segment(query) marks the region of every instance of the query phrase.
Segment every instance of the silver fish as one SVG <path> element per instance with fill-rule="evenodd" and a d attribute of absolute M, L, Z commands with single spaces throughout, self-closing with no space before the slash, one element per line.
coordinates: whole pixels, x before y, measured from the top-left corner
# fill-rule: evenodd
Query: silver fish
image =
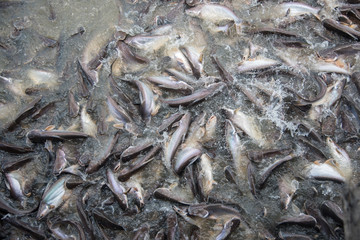
<path fill-rule="evenodd" d="M 151 120 L 151 116 L 152 116 L 156 115 L 160 107 L 160 106 L 155 104 L 155 100 L 158 98 L 154 94 L 150 87 L 146 84 L 138 80 L 134 80 L 134 81 L 139 89 L 140 93 L 141 111 L 142 116 L 143 118 L 146 122 L 147 123 Z"/>
<path fill-rule="evenodd" d="M 179 81 L 174 78 L 175 77 L 170 76 L 164 77 L 165 76 L 161 76 L 159 77 L 148 77 L 147 79 L 148 81 L 159 85 L 159 87 L 168 89 L 179 90 L 183 90 L 193 92 L 194 89 L 190 85 L 183 81 Z"/>
<path fill-rule="evenodd" d="M 64 176 L 58 180 L 53 184 L 47 187 L 49 188 L 44 192 L 39 208 L 37 215 L 37 219 L 39 220 L 46 216 L 49 213 L 57 208 L 69 198 L 71 194 L 70 195 L 71 191 L 66 187 L 66 183 L 69 179 L 69 177 L 68 176 Z"/>
<path fill-rule="evenodd" d="M 125 189 L 122 185 L 116 178 L 114 174 L 111 170 L 112 169 L 107 169 L 106 175 L 107 175 L 108 186 L 115 196 L 115 197 L 118 202 L 120 207 L 124 210 L 126 210 L 128 207 L 128 203 Z"/>
<path fill-rule="evenodd" d="M 257 58 L 244 61 L 240 62 L 238 67 L 237 69 L 239 73 L 244 73 L 256 70 L 266 69 L 267 68 L 276 66 L 281 64 L 279 61 L 263 57 L 257 57 Z"/>
<path fill-rule="evenodd" d="M 169 169 L 171 169 L 172 164 L 171 163 L 176 151 L 187 132 L 189 127 L 191 114 L 189 112 L 185 113 L 182 118 L 181 118 L 179 126 L 175 132 L 174 132 L 169 141 L 165 144 L 164 151 L 164 162 L 165 166 Z"/>
<path fill-rule="evenodd" d="M 221 91 L 225 85 L 225 83 L 221 82 L 219 83 L 214 83 L 210 85 L 206 88 L 197 90 L 193 94 L 186 96 L 173 99 L 163 99 L 162 101 L 170 106 L 174 106 L 194 104 L 195 103 L 205 99 L 208 97 L 212 96 L 217 93 Z"/>

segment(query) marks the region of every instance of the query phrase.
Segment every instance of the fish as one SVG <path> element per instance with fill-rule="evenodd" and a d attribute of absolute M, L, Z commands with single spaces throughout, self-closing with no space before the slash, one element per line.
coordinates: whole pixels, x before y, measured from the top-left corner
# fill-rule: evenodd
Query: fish
<path fill-rule="evenodd" d="M 126 192 L 127 192 L 120 182 L 118 182 L 114 174 L 111 169 L 107 169 L 106 174 L 107 176 L 108 186 L 115 196 L 116 199 L 122 209 L 125 210 L 128 208 L 128 202 Z"/>
<path fill-rule="evenodd" d="M 327 18 L 327 19 L 322 20 L 322 23 L 324 27 L 332 31 L 334 31 L 343 35 L 354 40 L 359 40 L 360 38 L 360 31 L 358 31 L 337 21 L 336 20 Z"/>
<path fill-rule="evenodd" d="M 27 191 L 26 187 L 27 183 L 27 179 L 18 171 L 13 171 L 5 173 L 5 177 L 7 182 L 8 187 L 10 190 L 11 196 L 15 199 L 20 201 L 23 206 L 25 205 L 26 200 L 31 194 L 31 192 L 25 192 Z"/>
<path fill-rule="evenodd" d="M 350 158 L 347 152 L 338 145 L 329 137 L 327 137 L 326 142 L 326 144 L 329 150 L 332 157 L 332 163 L 335 164 L 339 172 L 342 176 L 344 176 L 346 182 L 347 182 L 351 181 L 352 175 L 352 163 Z"/>
<path fill-rule="evenodd" d="M 291 180 L 288 176 L 284 176 L 280 178 L 278 182 L 279 187 L 280 197 L 281 206 L 285 209 L 287 209 L 296 191 L 299 187 L 299 182 L 296 180 L 295 179 Z"/>
<path fill-rule="evenodd" d="M 11 153 L 24 154 L 29 153 L 35 151 L 32 148 L 28 147 L 23 147 L 15 145 L 10 143 L 0 142 L 0 150 L 5 151 Z"/>
<path fill-rule="evenodd" d="M 87 112 L 86 107 L 84 106 L 81 112 L 81 122 L 82 128 L 84 133 L 89 135 L 90 136 L 94 138 L 96 138 L 97 132 L 97 126 L 93 119 L 91 117 Z"/>
<path fill-rule="evenodd" d="M 259 124 L 256 118 L 253 116 L 248 115 L 243 112 L 239 109 L 234 110 L 226 108 L 222 108 L 225 112 L 226 117 L 237 127 L 241 129 L 243 131 L 260 146 L 265 146 L 269 145 L 269 144 L 265 138 L 264 134 L 262 132 L 259 127 Z"/>
<path fill-rule="evenodd" d="M 171 38 L 169 35 L 165 34 L 161 34 L 157 35 L 138 35 L 130 37 L 127 37 L 124 42 L 130 46 L 139 49 L 149 52 L 157 51 L 158 50 L 164 46 Z"/>
<path fill-rule="evenodd" d="M 9 123 L 5 128 L 6 131 L 13 131 L 14 129 L 21 121 L 30 116 L 36 111 L 37 106 L 41 100 L 43 96 L 39 96 L 34 99 L 22 109 L 20 111 L 12 122 Z"/>
<path fill-rule="evenodd" d="M 76 102 L 74 95 L 71 90 L 70 92 L 69 90 L 68 94 L 69 114 L 70 117 L 74 118 L 78 116 L 79 112 L 80 109 L 79 104 L 80 103 Z"/>
<path fill-rule="evenodd" d="M 238 65 L 239 65 L 237 69 L 238 73 L 245 73 L 256 70 L 260 70 L 272 67 L 277 66 L 281 64 L 279 61 L 267 58 L 260 56 L 257 57 L 253 59 L 249 59 L 245 61 L 240 62 Z"/>
<path fill-rule="evenodd" d="M 124 228 L 119 224 L 115 221 L 111 219 L 107 216 L 106 216 L 104 212 L 100 210 L 95 208 L 92 212 L 93 215 L 95 220 L 102 226 L 106 227 L 110 229 L 117 230 L 124 230 Z"/>
<path fill-rule="evenodd" d="M 122 128 L 123 128 L 131 133 L 135 134 L 139 134 L 139 130 L 138 127 L 132 118 L 126 110 L 115 102 L 109 95 L 107 98 L 107 103 L 109 110 L 110 114 L 115 118 L 118 123 L 119 121 L 119 127 L 118 125 L 115 127 Z"/>
<path fill-rule="evenodd" d="M 214 95 L 221 91 L 225 84 L 221 82 L 217 83 L 215 83 L 211 84 L 205 88 L 197 90 L 193 94 L 173 99 L 162 99 L 162 101 L 172 107 L 176 107 L 180 105 L 190 105 L 198 102 Z"/>
<path fill-rule="evenodd" d="M 148 77 L 147 79 L 148 81 L 153 83 L 158 84 L 159 87 L 167 89 L 178 90 L 182 90 L 186 92 L 193 92 L 194 88 L 185 82 L 183 81 L 175 80 L 177 79 L 171 76 L 160 76 L 158 77 Z"/>
<path fill-rule="evenodd" d="M 20 229 L 36 239 L 41 239 L 39 240 L 46 239 L 47 239 L 47 237 L 44 231 L 40 230 L 38 227 L 34 227 L 29 224 L 30 223 L 25 222 L 22 220 L 18 219 L 18 217 L 14 216 L 7 216 L 3 218 L 3 222 L 4 221 L 14 226 L 19 229 Z"/>
<path fill-rule="evenodd" d="M 201 77 L 203 70 L 203 62 L 202 64 L 203 59 L 202 52 L 200 52 L 200 53 L 193 48 L 191 47 L 181 47 L 180 50 L 189 62 L 192 72 L 196 79 L 198 79 Z"/>
<path fill-rule="evenodd" d="M 315 8 L 306 4 L 299 2 L 286 2 L 279 4 L 276 8 L 280 10 L 280 15 L 285 15 L 289 17 L 294 17 L 304 15 L 313 15 L 317 17 L 320 10 L 320 8 Z"/>
<path fill-rule="evenodd" d="M 333 83 L 332 85 L 328 86 L 326 92 L 323 97 L 313 103 L 312 104 L 308 114 L 309 118 L 313 120 L 321 119 L 322 112 L 328 109 L 337 101 L 338 101 L 342 94 L 344 87 L 345 83 L 345 79 L 339 79 L 339 80 Z"/>
<path fill-rule="evenodd" d="M 60 130 L 48 130 L 50 131 L 35 129 L 30 131 L 27 134 L 28 139 L 32 142 L 37 143 L 41 143 L 46 141 L 47 140 L 61 141 L 75 139 L 81 138 L 80 139 L 91 137 L 90 136 L 84 133 L 80 132 L 64 131 Z"/>
<path fill-rule="evenodd" d="M 160 105 L 156 105 L 155 100 L 156 102 L 157 96 L 156 94 L 155 96 L 151 88 L 146 84 L 138 80 L 134 80 L 135 83 L 139 89 L 140 93 L 140 99 L 141 107 L 140 109 L 143 120 L 147 123 L 149 123 L 151 119 L 152 116 L 156 115 L 160 108 Z"/>
<path fill-rule="evenodd" d="M 134 174 L 142 168 L 153 160 L 155 155 L 156 155 L 161 148 L 160 145 L 157 145 L 153 147 L 144 157 L 140 158 L 134 162 L 129 166 L 120 170 L 118 176 L 118 180 L 122 181 L 126 181 L 127 180 Z M 114 168 L 116 171 L 120 169 L 119 164 L 117 164 Z"/>
<path fill-rule="evenodd" d="M 180 120 L 179 125 L 177 129 L 172 135 L 169 141 L 166 142 L 164 148 L 164 165 L 169 169 L 171 169 L 172 164 L 172 160 L 176 152 L 176 151 L 187 132 L 189 127 L 190 123 L 191 114 L 188 112 L 183 115 L 183 116 Z"/>
<path fill-rule="evenodd" d="M 291 160 L 298 157 L 298 154 L 294 153 L 290 153 L 290 154 L 282 158 L 275 161 L 271 164 L 265 169 L 263 171 L 258 182 L 259 186 L 262 187 L 270 175 L 273 170 L 283 164 L 283 163 Z M 297 183 L 295 182 L 294 182 L 295 184 Z"/>
<path fill-rule="evenodd" d="M 213 184 L 216 184 L 213 177 L 213 168 L 211 163 L 213 160 L 205 153 L 201 155 L 200 160 L 198 165 L 199 167 L 199 171 L 197 179 L 199 184 L 201 193 L 205 200 L 206 199 L 207 199 L 209 195 L 213 188 Z"/>
<path fill-rule="evenodd" d="M 185 10 L 185 13 L 190 16 L 199 18 L 205 21 L 213 24 L 217 24 L 224 23 L 224 21 L 232 22 L 235 26 L 236 27 L 236 31 L 238 34 L 241 33 L 242 21 L 241 19 L 237 17 L 233 11 L 228 8 L 228 7 L 217 4 L 200 4 L 196 6 Z"/>
<path fill-rule="evenodd" d="M 43 195 L 42 198 L 36 218 L 40 220 L 43 218 L 52 211 L 59 207 L 62 204 L 71 196 L 71 191 L 66 187 L 66 183 L 69 179 L 69 176 L 63 176 L 54 183 L 52 185 L 48 185 L 48 186 Z"/>

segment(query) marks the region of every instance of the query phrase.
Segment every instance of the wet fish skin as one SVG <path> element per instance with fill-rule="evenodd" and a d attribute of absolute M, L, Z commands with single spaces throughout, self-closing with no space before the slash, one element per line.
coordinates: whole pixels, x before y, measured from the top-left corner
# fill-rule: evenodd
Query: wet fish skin
<path fill-rule="evenodd" d="M 280 230 L 279 234 L 279 238 L 283 240 L 295 240 L 293 239 L 300 240 L 313 240 L 313 238 L 305 235 L 289 233 L 290 232 L 281 232 Z"/>
<path fill-rule="evenodd" d="M 15 216 L 6 216 L 8 217 L 4 217 L 3 220 L 17 228 L 18 228 L 26 232 L 30 235 L 36 239 L 47 239 L 47 237 L 44 231 L 39 230 L 39 228 L 30 226 L 29 224 L 19 219 Z"/>
<path fill-rule="evenodd" d="M 108 186 L 115 196 L 117 201 L 118 201 L 120 207 L 124 210 L 126 210 L 128 207 L 128 203 L 125 189 L 120 182 L 117 181 L 115 176 L 111 169 L 107 169 L 106 174 L 107 176 Z"/>
<path fill-rule="evenodd" d="M 270 175 L 273 170 L 285 162 L 289 161 L 299 156 L 296 155 L 298 154 L 292 153 L 282 158 L 277 160 L 265 169 L 262 174 L 258 182 L 258 185 L 261 187 L 263 187 L 264 184 Z"/>
<path fill-rule="evenodd" d="M 313 227 L 315 227 L 317 223 L 316 219 L 313 216 L 309 215 L 301 214 L 297 216 L 289 216 L 281 217 L 279 221 L 278 220 L 277 225 L 288 224 L 294 224 L 306 226 Z"/>
<path fill-rule="evenodd" d="M 252 59 L 240 62 L 238 68 L 237 67 L 238 73 L 244 73 L 256 70 L 259 70 L 268 68 L 276 66 L 281 64 L 279 61 L 263 57 L 257 57 L 254 59 Z"/>
<path fill-rule="evenodd" d="M 53 184 L 44 192 L 39 208 L 36 218 L 39 220 L 46 216 L 46 215 L 52 211 L 57 208 L 70 197 L 70 196 L 69 192 L 66 187 L 66 183 L 69 179 L 69 177 L 68 176 L 64 176 L 58 180 Z"/>
<path fill-rule="evenodd" d="M 344 224 L 344 220 L 345 218 L 344 213 L 340 206 L 339 207 L 336 203 L 329 200 L 325 200 L 321 205 L 321 207 L 320 209 L 323 214 L 331 217 L 342 224 Z"/>
<path fill-rule="evenodd" d="M 23 147 L 11 144 L 10 143 L 0 142 L 0 150 L 5 151 L 11 153 L 16 153 L 20 154 L 27 153 L 35 151 L 28 147 Z"/>
<path fill-rule="evenodd" d="M 92 228 L 92 224 L 91 224 L 87 214 L 84 209 L 83 202 L 83 196 L 81 191 L 77 198 L 76 202 L 76 206 L 77 212 L 79 216 L 80 220 L 82 224 L 82 227 L 86 233 L 87 236 L 89 236 L 89 239 L 93 240 L 95 239 Z"/>
<path fill-rule="evenodd" d="M 202 152 L 200 149 L 189 147 L 185 147 L 187 148 L 182 149 L 177 155 L 173 168 L 176 174 L 180 175 L 183 170 L 189 165 L 194 163 L 200 156 Z"/>
<path fill-rule="evenodd" d="M 76 102 L 73 92 L 72 94 L 72 91 L 69 91 L 68 94 L 69 110 L 69 116 L 73 118 L 77 117 L 79 113 L 80 107 L 79 108 L 79 104 L 80 103 Z"/>
<path fill-rule="evenodd" d="M 127 161 L 132 158 L 139 154 L 143 151 L 148 149 L 148 148 L 152 147 L 154 143 L 151 141 L 146 141 L 144 142 L 134 146 L 131 146 L 127 148 L 123 151 L 122 152 L 120 156 L 120 160 L 125 161 L 123 162 Z"/>
<path fill-rule="evenodd" d="M 34 156 L 26 156 L 19 159 L 14 160 L 10 158 L 12 160 L 4 161 L 4 162 L 1 166 L 1 168 L 4 173 L 14 171 L 18 169 L 29 162 L 33 160 L 34 160 Z"/>
<path fill-rule="evenodd" d="M 131 50 L 127 44 L 122 41 L 118 41 L 117 47 L 118 47 L 125 62 L 133 63 L 132 62 L 139 64 L 148 64 L 149 62 L 149 60 L 136 54 L 132 51 Z"/>
<path fill-rule="evenodd" d="M 140 228 L 136 230 L 134 237 L 133 236 L 132 240 L 149 240 L 150 238 L 150 227 L 148 223 L 144 223 Z"/>
<path fill-rule="evenodd" d="M 139 89 L 140 92 L 141 112 L 142 117 L 146 123 L 149 123 L 151 119 L 151 115 L 152 116 L 156 115 L 160 107 L 155 104 L 156 97 L 150 87 L 146 84 L 138 80 L 134 80 L 135 83 Z"/>
<path fill-rule="evenodd" d="M 41 95 L 34 99 L 28 104 L 19 112 L 14 120 L 5 127 L 5 130 L 8 131 L 13 131 L 16 126 L 17 125 L 23 120 L 34 113 L 39 102 L 41 101 L 42 97 Z"/>
<path fill-rule="evenodd" d="M 186 201 L 185 199 L 181 199 L 182 195 L 178 196 L 174 192 L 167 188 L 157 188 L 154 192 L 153 194 L 155 198 L 161 199 L 167 201 L 169 201 L 182 204 L 185 205 L 191 205 L 191 202 Z"/>
<path fill-rule="evenodd" d="M 175 240 L 177 235 L 178 227 L 178 222 L 176 213 L 172 212 L 173 213 L 168 214 L 166 222 L 167 224 L 167 239 L 170 240 Z"/>
<path fill-rule="evenodd" d="M 193 75 L 194 75 L 196 79 L 198 79 L 200 78 L 203 71 L 202 58 L 202 53 L 199 54 L 192 49 L 188 47 L 181 47 L 180 50 L 187 59 L 191 67 Z"/>
<path fill-rule="evenodd" d="M 125 39 L 125 43 L 135 48 L 137 48 L 146 51 L 156 51 L 166 44 L 170 39 L 170 35 L 161 34 L 157 34 L 159 35 L 148 35 L 150 36 L 144 35 L 137 35 L 132 37 L 128 37 Z"/>
<path fill-rule="evenodd" d="M 336 167 L 336 163 L 335 165 L 331 160 L 329 160 L 323 163 L 315 162 L 307 166 L 304 170 L 305 177 L 306 176 L 310 178 L 314 178 L 318 180 L 329 180 L 341 183 L 343 183 L 346 181 L 344 177 L 344 176 L 341 175 Z"/>
<path fill-rule="evenodd" d="M 38 207 L 39 206 L 35 206 L 34 208 L 27 210 L 23 210 L 17 209 L 13 207 L 2 197 L 0 197 L 0 212 L 2 212 L 12 214 L 16 216 L 20 216 L 28 214 L 35 211 Z"/>
<path fill-rule="evenodd" d="M 189 127 L 191 115 L 189 112 L 188 112 L 183 115 L 183 116 L 180 121 L 179 126 L 176 131 L 172 135 L 170 140 L 165 144 L 164 151 L 164 156 L 165 166 L 169 168 L 170 169 L 172 165 L 172 160 L 176 152 L 176 151 L 187 132 Z"/>
<path fill-rule="evenodd" d="M 235 24 L 237 33 L 240 33 L 242 20 L 235 15 L 233 11 L 226 7 L 218 4 L 200 4 L 192 8 L 184 10 L 186 14 L 193 17 L 197 17 L 204 20 L 204 21 L 209 22 L 215 24 L 225 21 L 233 22 Z"/>
<path fill-rule="evenodd" d="M 338 145 L 329 137 L 326 139 L 326 143 L 334 160 L 337 167 L 340 171 L 346 180 L 346 181 L 350 181 L 352 176 L 352 167 L 351 160 L 347 152 Z"/>
<path fill-rule="evenodd" d="M 104 212 L 100 210 L 95 208 L 92 212 L 93 215 L 95 220 L 101 225 L 110 229 L 117 230 L 124 230 L 124 228 L 113 220 L 106 216 Z"/>
<path fill-rule="evenodd" d="M 112 153 L 114 147 L 119 138 L 120 133 L 118 130 L 113 136 L 108 139 L 108 144 L 105 146 L 107 146 L 104 150 L 102 154 L 101 156 L 100 154 L 100 159 L 94 159 L 91 161 L 86 169 L 86 173 L 89 174 L 91 174 L 99 170 L 105 163 L 108 160 Z"/>
<path fill-rule="evenodd" d="M 320 8 L 315 8 L 306 4 L 299 2 L 285 2 L 277 6 L 284 12 L 286 12 L 286 15 L 291 17 L 296 16 L 311 14 L 315 16 L 317 16 L 317 15 L 320 10 Z"/>
<path fill-rule="evenodd" d="M 26 183 L 26 178 L 16 171 L 12 171 L 12 172 L 5 173 L 5 177 L 9 185 L 11 196 L 17 200 L 19 200 L 20 201 L 23 206 L 25 201 L 27 196 L 28 197 L 32 194 L 29 192 L 30 193 L 26 193 L 25 185 Z"/>
<path fill-rule="evenodd" d="M 173 99 L 162 99 L 162 101 L 172 107 L 176 107 L 180 105 L 186 105 L 193 104 L 207 98 L 208 97 L 212 96 L 222 90 L 222 89 L 225 85 L 226 84 L 221 82 L 219 83 L 215 83 L 210 85 L 206 88 L 197 90 L 193 94 Z"/>
<path fill-rule="evenodd" d="M 76 224 L 71 221 L 61 221 L 61 220 L 54 223 L 53 223 L 48 220 L 47 223 L 48 227 L 52 233 L 53 236 L 58 239 L 67 240 L 75 240 L 76 238 L 75 236 L 71 234 L 71 235 L 65 233 L 61 228 L 61 224 L 67 224 L 68 226 L 70 225 L 74 227 L 77 227 Z"/>
<path fill-rule="evenodd" d="M 294 179 L 292 180 L 287 177 L 288 176 L 284 176 L 280 178 L 278 182 L 280 195 L 280 200 L 281 206 L 285 209 L 287 209 L 293 196 L 298 188 L 299 188 L 299 182 Z"/>
<path fill-rule="evenodd" d="M 58 148 L 56 154 L 56 156 L 53 169 L 53 173 L 56 175 L 61 173 L 64 169 L 67 164 L 67 161 L 65 153 L 61 148 Z"/>
<path fill-rule="evenodd" d="M 174 114 L 167 118 L 163 120 L 162 124 L 158 127 L 157 132 L 160 133 L 167 129 L 168 128 L 175 122 L 179 120 L 180 120 L 180 118 L 185 114 L 183 113 L 178 112 Z"/>
<path fill-rule="evenodd" d="M 344 25 L 332 19 L 324 19 L 322 22 L 323 26 L 328 29 L 339 33 L 349 38 L 351 38 L 354 40 L 359 40 L 360 38 L 360 32 L 350 27 Z"/>
<path fill-rule="evenodd" d="M 213 171 L 210 157 L 206 154 L 202 154 L 198 165 L 199 171 L 197 175 L 198 185 L 199 183 L 199 188 L 204 199 L 207 199 L 209 195 L 213 188 L 213 184 L 216 183 L 213 178 Z"/>
<path fill-rule="evenodd" d="M 46 131 L 37 129 L 33 129 L 35 130 L 32 130 L 27 133 L 27 138 L 28 136 L 29 140 L 35 143 L 41 143 L 46 141 L 47 140 L 61 141 L 82 138 L 87 138 L 90 136 L 86 134 L 81 132 L 74 132 L 70 131 L 54 130 Z"/>
<path fill-rule="evenodd" d="M 223 108 L 228 119 L 235 125 L 246 133 L 247 135 L 261 146 L 264 146 L 270 144 L 266 140 L 261 131 L 259 127 L 255 117 L 251 116 L 248 115 L 238 109 L 234 110 L 226 108 Z"/>
<path fill-rule="evenodd" d="M 126 181 L 127 180 L 134 174 L 142 168 L 153 160 L 155 155 L 156 155 L 161 148 L 160 145 L 156 145 L 142 158 L 141 158 L 129 166 L 119 171 L 118 180 L 122 181 Z M 118 165 L 114 167 L 116 168 Z"/>
<path fill-rule="evenodd" d="M 187 92 L 193 92 L 193 87 L 183 81 L 179 81 L 174 78 L 175 77 L 170 76 L 166 77 L 161 77 L 148 77 L 147 79 L 148 81 L 159 85 L 159 87 L 175 90 L 183 90 Z"/>
<path fill-rule="evenodd" d="M 305 209 L 306 213 L 314 217 L 319 225 L 320 225 L 320 230 L 321 232 L 326 238 L 331 239 L 333 238 L 336 239 L 336 236 L 332 228 L 326 220 L 322 215 L 320 211 L 320 210 L 317 209 L 314 203 L 310 203 L 309 201 L 306 201 L 304 204 Z"/>
<path fill-rule="evenodd" d="M 217 68 L 223 80 L 227 82 L 229 84 L 234 82 L 234 80 L 232 76 L 223 66 L 220 62 L 218 58 L 214 56 L 211 56 L 211 58 L 213 62 Z"/>

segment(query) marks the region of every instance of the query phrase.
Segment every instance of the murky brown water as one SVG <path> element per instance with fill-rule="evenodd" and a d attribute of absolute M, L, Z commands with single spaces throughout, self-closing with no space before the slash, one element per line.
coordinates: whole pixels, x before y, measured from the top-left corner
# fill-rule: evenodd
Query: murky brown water
<path fill-rule="evenodd" d="M 296 11 L 280 7 L 279 2 L 235 1 L 219 3 L 233 12 L 240 21 L 222 18 L 221 11 L 212 12 L 210 20 L 192 16 L 186 3 L 175 1 L 34 1 L 0 1 L 0 76 L 0 127 L 2 131 L 0 142 L 31 147 L 33 152 L 23 154 L 0 151 L 1 165 L 28 156 L 33 159 L 15 169 L 1 171 L 0 198 L 17 209 L 30 209 L 39 205 L 47 186 L 65 177 L 76 183 L 68 187 L 69 198 L 39 221 L 36 210 L 18 217 L 3 210 L 0 236 L 6 239 L 30 239 L 29 230 L 19 230 L 9 219 L 15 219 L 42 232 L 37 238 L 62 238 L 50 230 L 52 223 L 77 239 L 83 238 L 76 227 L 84 228 L 86 239 L 132 239 L 143 225 L 148 223 L 150 240 L 154 238 L 162 228 L 169 237 L 169 216 L 175 213 L 173 206 L 185 206 L 179 203 L 160 199 L 154 196 L 154 190 L 163 187 L 172 189 L 190 203 L 223 204 L 236 210 L 241 217 L 241 223 L 227 239 L 265 239 L 283 232 L 302 234 L 315 239 L 328 239 L 329 235 L 316 228 L 294 224 L 277 225 L 281 217 L 305 213 L 305 201 L 313 201 L 318 210 L 323 201 L 330 200 L 342 206 L 342 197 L 345 184 L 328 180 L 322 181 L 307 177 L 305 170 L 315 161 L 323 162 L 334 157 L 325 139 L 329 137 L 350 155 L 352 172 L 344 181 L 351 185 L 359 182 L 358 166 L 359 94 L 350 76 L 360 69 L 357 41 L 326 29 L 319 19 L 338 19 L 340 15 L 338 8 L 345 2 L 325 1 L 310 1 L 302 2 L 319 8 L 317 14 L 296 15 Z M 199 149 L 210 157 L 213 180 L 212 191 L 204 198 L 193 194 L 190 183 L 201 167 L 198 159 L 178 176 L 167 163 L 165 155 L 167 144 L 182 123 L 176 123 L 166 131 L 158 133 L 157 129 L 168 116 L 178 112 L 191 114 L 190 130 L 194 128 L 195 118 L 206 112 L 205 123 L 213 114 L 217 118 L 215 135 L 209 140 L 198 139 Z M 166 71 L 174 68 L 188 77 L 184 80 L 196 91 L 209 87 L 215 82 L 226 82 L 220 90 L 201 101 L 181 106 L 170 106 L 162 101 L 190 94 L 186 91 L 168 90 L 147 82 L 155 96 L 156 110 L 148 123 L 140 117 L 141 101 L 135 79 L 145 82 L 147 77 L 168 75 Z M 121 209 L 109 187 L 106 172 L 120 162 L 121 170 L 147 154 L 149 149 L 127 163 L 120 160 L 119 156 L 127 147 L 147 142 L 161 146 L 154 159 L 122 183 L 126 189 L 129 207 L 125 210 Z M 254 197 L 249 188 L 247 166 L 237 165 L 234 161 L 227 138 L 230 126 L 224 108 L 237 109 L 247 115 L 250 127 L 255 125 L 261 134 L 261 141 L 245 130 L 236 129 L 241 143 L 236 147 L 241 157 L 247 158 L 247 153 L 267 149 L 290 149 L 274 156 L 251 162 L 255 179 L 256 193 Z M 216 239 L 224 224 L 213 225 L 214 220 L 194 218 L 200 229 L 177 214 L 176 239 Z M 50 126 L 57 130 L 77 131 L 91 135 L 85 139 L 32 143 L 26 134 L 33 129 L 45 130 Z M 324 77 L 328 91 L 336 83 L 344 83 L 345 87 L 330 105 L 332 94 L 327 94 L 323 103 L 316 102 L 295 107 L 296 92 L 305 99 L 315 99 L 319 93 L 319 85 L 314 77 Z M 108 95 L 129 112 L 138 130 L 138 134 L 120 127 L 109 110 Z M 287 209 L 280 204 L 279 181 L 283 177 L 298 181 L 299 186 Z M 67 166 L 77 166 L 76 177 L 68 173 L 54 174 L 53 167 L 58 148 L 66 154 Z M 6 175 L 15 172 L 25 193 L 30 193 L 21 200 L 9 192 Z M 273 67 L 240 72 L 239 67 L 257 59 L 271 59 L 277 62 Z M 287 156 L 291 151 L 297 156 L 274 169 L 261 188 L 259 182 L 265 169 L 276 160 Z M 345 44 L 355 44 L 351 51 L 331 58 L 320 58 L 321 51 Z M 202 66 L 198 80 L 194 68 L 181 50 L 183 46 L 193 52 Z M 326 215 L 334 238 L 344 239 L 342 225 Z M 114 229 L 95 217 L 96 208 L 125 229 Z M 235 80 L 231 83 L 223 79 L 213 60 L 214 55 Z M 42 99 L 20 121 L 18 116 L 39 95 Z M 80 109 L 71 117 L 69 94 L 73 94 Z M 358 29 L 359 20 L 350 13 L 345 12 L 348 23 L 354 29 Z M 87 229 L 77 206 L 81 200 L 91 229 Z M 292 33 L 253 33 L 262 28 L 282 29 Z M 234 171 L 237 184 L 227 180 L 224 168 L 229 167 Z M 99 81 L 93 87 L 85 78 L 96 71 Z M 142 59 L 126 56 L 119 44 L 128 48 Z M 134 190 L 141 190 L 144 204 L 139 204 Z M 130 42 L 131 37 L 140 35 L 152 37 Z M 126 104 L 116 87 L 128 96 L 130 103 Z M 244 88 L 254 95 L 251 102 L 244 92 Z M 318 67 L 327 63 L 332 64 L 330 70 Z M 311 108 L 311 104 L 321 106 L 320 112 Z M 316 140 L 312 131 L 320 135 L 320 139 Z M 114 136 L 119 137 L 111 149 Z M 340 175 L 345 176 L 345 169 L 340 169 Z M 84 85 L 89 89 L 88 95 L 84 89 Z M 131 105 L 135 107 L 135 112 L 131 112 Z M 317 149 L 308 145 L 310 141 Z"/>

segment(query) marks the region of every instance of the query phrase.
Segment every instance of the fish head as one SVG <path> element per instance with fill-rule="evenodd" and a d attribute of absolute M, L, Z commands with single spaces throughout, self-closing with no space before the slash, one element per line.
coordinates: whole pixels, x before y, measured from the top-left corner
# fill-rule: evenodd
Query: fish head
<path fill-rule="evenodd" d="M 42 203 L 39 208 L 36 218 L 38 219 L 36 220 L 40 220 L 53 210 L 55 207 L 52 205 L 50 205 Z"/>

